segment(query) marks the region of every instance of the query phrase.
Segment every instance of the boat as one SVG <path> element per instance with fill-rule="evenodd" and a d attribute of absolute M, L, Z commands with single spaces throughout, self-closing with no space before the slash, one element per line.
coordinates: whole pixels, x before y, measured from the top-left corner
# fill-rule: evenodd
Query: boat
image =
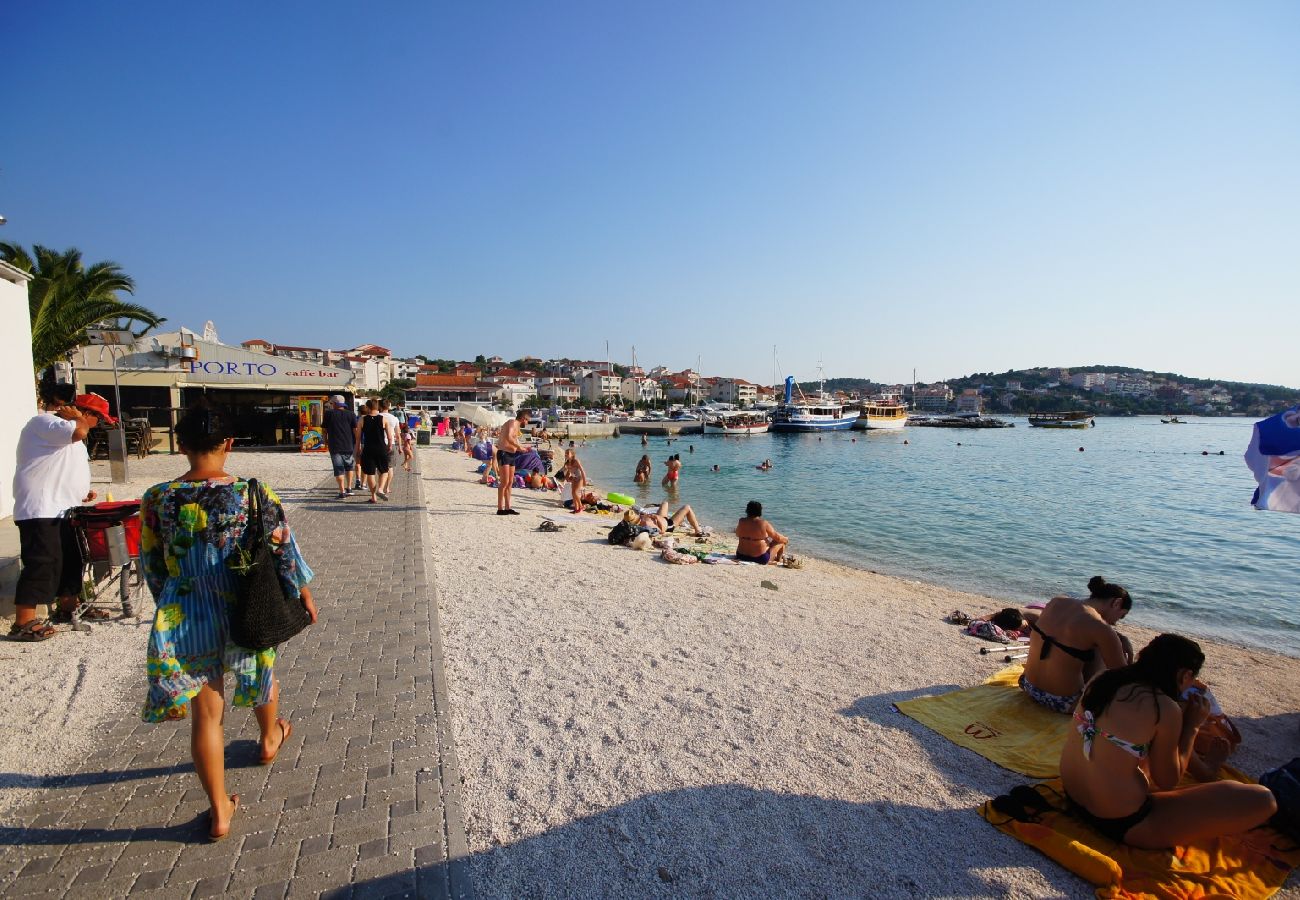
<path fill-rule="evenodd" d="M 899 430 L 906 426 L 909 417 L 906 405 L 895 395 L 888 395 L 878 398 L 863 400 L 859 406 L 859 417 L 853 427 L 857 429 L 876 430 Z"/>
<path fill-rule="evenodd" d="M 703 427 L 703 434 L 743 435 L 768 433 L 770 423 L 766 415 L 760 412 L 750 411 L 723 411 L 706 418 Z"/>
<path fill-rule="evenodd" d="M 774 411 L 769 430 L 773 432 L 812 432 L 846 430 L 852 428 L 859 417 L 858 409 L 844 409 L 844 404 L 825 392 L 823 379 L 819 390 L 807 396 L 800 391 L 800 399 L 794 399 L 794 376 L 788 376 L 785 380 L 784 402 Z"/>
<path fill-rule="evenodd" d="M 1071 411 L 1060 413 L 1043 413 L 1033 414 L 1028 417 L 1028 422 L 1031 427 L 1050 428 L 1069 428 L 1080 429 L 1095 426 L 1095 422 L 1093 414 L 1086 411 Z"/>
<path fill-rule="evenodd" d="M 1176 416 L 1171 416 L 1168 418 L 1161 418 L 1161 423 L 1166 424 L 1186 424 L 1185 421 L 1180 419 Z"/>

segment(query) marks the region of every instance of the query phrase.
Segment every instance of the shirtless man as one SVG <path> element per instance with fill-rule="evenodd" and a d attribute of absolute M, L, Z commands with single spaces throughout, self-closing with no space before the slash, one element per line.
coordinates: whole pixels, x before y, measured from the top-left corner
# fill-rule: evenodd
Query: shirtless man
<path fill-rule="evenodd" d="M 746 516 L 737 523 L 735 533 L 739 540 L 735 557 L 741 561 L 753 562 L 763 565 L 780 563 L 788 543 L 788 538 L 776 531 L 774 527 L 762 517 L 762 504 L 757 501 L 750 501 L 746 507 Z"/>
<path fill-rule="evenodd" d="M 672 532 L 685 520 L 693 530 L 693 535 L 697 537 L 702 536 L 703 532 L 692 508 L 688 505 L 684 505 L 669 516 L 668 511 L 668 501 L 664 501 L 657 508 L 647 507 L 656 511 L 650 512 L 641 511 L 639 524 L 642 526 L 658 528 L 661 533 L 666 534 Z"/>
<path fill-rule="evenodd" d="M 1019 681 L 1020 687 L 1036 702 L 1056 712 L 1068 715 L 1072 714 L 1087 681 L 1100 670 L 1118 668 L 1129 663 L 1123 644 L 1114 627 L 1131 609 L 1132 601 L 1127 591 L 1118 585 L 1109 584 L 1100 576 L 1095 576 L 1088 584 L 1091 594 L 1086 601 L 1060 595 L 1053 598 L 1031 626 L 1031 642 L 1024 672 Z"/>
<path fill-rule="evenodd" d="M 511 506 L 511 491 L 514 479 L 516 454 L 522 452 L 523 448 L 519 441 L 521 430 L 531 416 L 527 409 L 520 409 L 514 419 L 507 421 L 500 429 L 496 458 L 498 465 L 498 482 L 497 486 L 498 504 L 497 515 L 519 515 Z"/>

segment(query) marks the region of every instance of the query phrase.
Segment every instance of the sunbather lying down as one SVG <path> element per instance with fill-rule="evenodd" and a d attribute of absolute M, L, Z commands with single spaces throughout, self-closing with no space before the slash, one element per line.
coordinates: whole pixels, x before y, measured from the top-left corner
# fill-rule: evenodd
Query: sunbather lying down
<path fill-rule="evenodd" d="M 684 505 L 669 516 L 668 511 L 668 502 L 664 501 L 656 507 L 642 507 L 640 511 L 639 524 L 642 526 L 658 528 L 661 533 L 671 533 L 684 521 L 688 522 L 696 537 L 702 536 L 704 533 L 690 505 Z"/>

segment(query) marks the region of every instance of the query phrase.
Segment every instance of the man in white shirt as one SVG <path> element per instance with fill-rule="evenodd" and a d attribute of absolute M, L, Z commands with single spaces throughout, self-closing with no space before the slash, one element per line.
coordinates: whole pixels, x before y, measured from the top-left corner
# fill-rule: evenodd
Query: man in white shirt
<path fill-rule="evenodd" d="M 82 560 L 74 531 L 66 514 L 69 509 L 96 498 L 90 486 L 89 458 L 83 442 L 92 427 L 103 421 L 113 425 L 117 421 L 108 414 L 107 400 L 93 393 L 74 397 L 71 385 L 53 385 L 43 394 L 43 412 L 28 421 L 19 436 L 14 484 L 14 519 L 19 531 L 22 568 L 15 590 L 15 622 L 9 634 L 10 640 L 41 641 L 57 633 L 48 623 L 35 620 L 35 607 L 41 603 L 51 604 L 57 596 L 63 608 L 70 610 L 81 588 Z"/>

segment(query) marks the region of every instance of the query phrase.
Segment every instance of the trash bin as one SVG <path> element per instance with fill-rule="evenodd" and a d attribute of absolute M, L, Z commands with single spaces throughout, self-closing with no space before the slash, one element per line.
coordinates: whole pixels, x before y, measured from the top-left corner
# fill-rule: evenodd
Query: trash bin
<path fill-rule="evenodd" d="M 416 433 L 416 444 L 422 446 L 427 446 L 431 444 L 431 433 L 426 429 L 419 429 Z"/>

